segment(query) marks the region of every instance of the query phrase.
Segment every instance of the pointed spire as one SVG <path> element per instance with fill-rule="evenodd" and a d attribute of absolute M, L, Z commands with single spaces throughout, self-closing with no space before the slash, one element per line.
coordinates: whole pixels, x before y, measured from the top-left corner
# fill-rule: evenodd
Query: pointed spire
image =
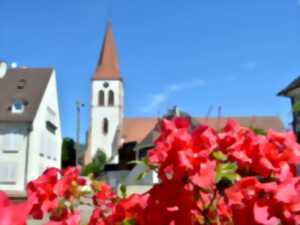
<path fill-rule="evenodd" d="M 118 63 L 116 48 L 113 36 L 112 28 L 112 24 L 110 21 L 107 25 L 106 33 L 104 39 L 100 56 L 95 73 L 92 79 L 95 80 L 121 80 Z"/>

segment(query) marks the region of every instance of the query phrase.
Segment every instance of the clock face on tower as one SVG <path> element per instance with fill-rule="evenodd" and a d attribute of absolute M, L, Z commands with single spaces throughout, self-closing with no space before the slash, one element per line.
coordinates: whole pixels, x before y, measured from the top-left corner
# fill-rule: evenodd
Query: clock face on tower
<path fill-rule="evenodd" d="M 109 87 L 109 83 L 107 82 L 106 81 L 103 85 L 104 88 L 108 88 Z"/>

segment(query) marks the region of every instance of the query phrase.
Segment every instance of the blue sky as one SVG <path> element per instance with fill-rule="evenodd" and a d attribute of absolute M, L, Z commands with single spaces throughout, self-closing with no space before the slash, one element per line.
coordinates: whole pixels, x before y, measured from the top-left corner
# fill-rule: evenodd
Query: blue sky
<path fill-rule="evenodd" d="M 286 125 L 291 119 L 290 105 L 288 99 L 277 97 L 276 93 L 300 74 L 300 2 L 296 0 L 201 0 L 164 0 L 143 1 L 139 0 L 101 0 L 54 0 L 50 1 L 42 0 L 0 0 L 0 59 L 31 67 L 55 67 L 57 74 L 63 135 L 75 137 L 75 100 L 80 99 L 88 105 L 90 97 L 90 79 L 93 73 L 99 53 L 107 20 L 112 17 L 114 34 L 117 45 L 120 64 L 125 86 L 125 116 L 153 116 L 162 115 L 170 106 L 177 105 L 194 116 L 205 116 L 211 107 L 211 116 L 217 116 L 217 107 L 222 106 L 222 115 L 279 115 Z M 82 115 L 82 139 L 88 126 L 89 110 L 86 106 Z"/>

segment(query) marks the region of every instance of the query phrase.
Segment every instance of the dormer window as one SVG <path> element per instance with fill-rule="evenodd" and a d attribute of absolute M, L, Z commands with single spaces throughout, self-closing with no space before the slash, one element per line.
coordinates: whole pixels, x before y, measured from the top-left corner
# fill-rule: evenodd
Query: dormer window
<path fill-rule="evenodd" d="M 20 90 L 24 89 L 26 82 L 26 80 L 24 79 L 20 79 L 17 83 L 17 89 Z"/>
<path fill-rule="evenodd" d="M 25 109 L 25 102 L 21 100 L 16 100 L 11 107 L 11 112 L 14 113 L 23 113 Z"/>

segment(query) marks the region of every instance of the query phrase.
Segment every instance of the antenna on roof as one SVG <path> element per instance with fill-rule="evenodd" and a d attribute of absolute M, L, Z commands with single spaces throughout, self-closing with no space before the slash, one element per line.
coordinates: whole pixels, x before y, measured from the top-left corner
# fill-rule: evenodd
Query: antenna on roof
<path fill-rule="evenodd" d="M 218 106 L 218 110 L 217 121 L 217 127 L 216 125 L 218 131 L 220 129 L 220 125 L 222 114 L 222 106 L 220 106 L 222 105 Z"/>
<path fill-rule="evenodd" d="M 174 112 L 176 117 L 179 117 L 180 115 L 180 110 L 178 106 L 176 104 L 174 107 Z"/>
<path fill-rule="evenodd" d="M 160 118 L 160 110 L 158 110 L 157 113 L 157 117 Z"/>
<path fill-rule="evenodd" d="M 254 125 L 256 121 L 256 117 L 254 114 L 251 118 L 249 126 L 250 128 L 254 128 Z"/>
<path fill-rule="evenodd" d="M 210 116 L 212 112 L 213 108 L 213 107 L 214 106 L 210 105 L 207 112 L 206 117 L 206 119 L 207 121 Z"/>

